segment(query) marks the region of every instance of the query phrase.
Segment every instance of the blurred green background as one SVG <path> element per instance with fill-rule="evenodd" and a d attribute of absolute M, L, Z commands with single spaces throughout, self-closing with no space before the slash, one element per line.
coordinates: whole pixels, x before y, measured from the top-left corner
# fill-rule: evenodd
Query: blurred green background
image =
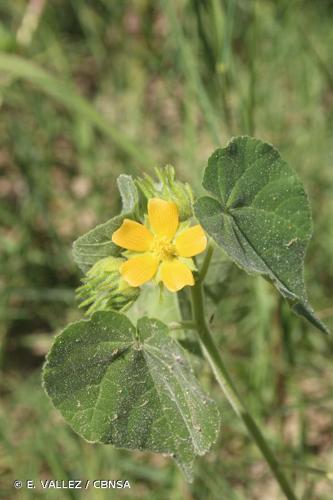
<path fill-rule="evenodd" d="M 86 443 L 73 433 L 50 404 L 40 384 L 41 365 L 54 335 L 68 323 L 82 316 L 75 303 L 74 292 L 81 279 L 70 252 L 73 239 L 116 213 L 120 204 L 114 181 L 120 172 L 135 174 L 151 170 L 155 165 L 174 164 L 178 176 L 199 188 L 205 162 L 215 147 L 226 144 L 233 135 L 251 134 L 275 144 L 303 179 L 312 204 L 315 230 L 306 259 L 306 280 L 311 301 L 322 319 L 333 328 L 333 2 L 329 0 L 139 0 L 135 1 L 89 0 L 17 0 L 0 3 L 0 217 L 1 221 L 0 276 L 0 495 L 4 498 L 112 498 L 261 500 L 282 498 L 262 458 L 214 384 L 208 368 L 200 365 L 200 378 L 220 403 L 222 415 L 221 438 L 209 455 L 197 461 L 195 481 L 189 486 L 171 460 L 152 454 L 134 453 Z M 332 366 L 333 342 L 292 314 L 273 288 L 262 279 L 250 277 L 225 260 L 205 286 L 211 307 L 218 307 L 212 321 L 216 341 L 237 384 L 290 477 L 301 499 L 333 499 L 333 383 Z M 131 490 L 47 491 L 13 490 L 13 479 L 129 479 Z M 213 283 L 218 272 L 221 283 Z"/>

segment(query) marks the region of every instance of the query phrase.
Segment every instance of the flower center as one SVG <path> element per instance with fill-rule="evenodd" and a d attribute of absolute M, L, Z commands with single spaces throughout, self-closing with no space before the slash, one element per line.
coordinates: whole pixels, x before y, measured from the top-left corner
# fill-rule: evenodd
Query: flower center
<path fill-rule="evenodd" d="M 168 238 L 164 237 L 155 236 L 151 246 L 151 251 L 154 256 L 155 257 L 160 260 L 166 260 L 171 259 L 176 256 L 176 251 L 175 247 L 170 241 Z"/>

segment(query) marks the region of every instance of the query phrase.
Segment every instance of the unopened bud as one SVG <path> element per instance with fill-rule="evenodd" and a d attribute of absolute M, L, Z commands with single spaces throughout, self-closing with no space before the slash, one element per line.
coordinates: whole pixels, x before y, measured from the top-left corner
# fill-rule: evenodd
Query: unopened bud
<path fill-rule="evenodd" d="M 193 201 L 193 195 L 192 190 L 188 183 L 185 183 L 175 180 L 175 172 L 173 166 L 168 165 L 163 168 L 157 168 L 155 169 L 157 180 L 155 180 L 150 176 L 146 174 L 144 178 L 137 179 L 136 184 L 147 200 L 154 197 L 160 198 L 169 201 L 174 201 L 178 207 L 180 220 L 183 221 L 193 217 L 193 211 L 192 207 Z"/>
<path fill-rule="evenodd" d="M 112 257 L 110 256 L 97 261 L 91 269 L 86 274 L 82 281 L 83 285 L 76 290 L 77 297 L 81 302 L 78 307 L 88 307 L 86 314 L 89 315 L 97 311 L 104 310 L 124 310 L 130 307 L 137 298 L 140 292 L 139 288 L 131 287 L 122 277 L 119 271 L 119 266 L 123 263 L 125 259 Z"/>

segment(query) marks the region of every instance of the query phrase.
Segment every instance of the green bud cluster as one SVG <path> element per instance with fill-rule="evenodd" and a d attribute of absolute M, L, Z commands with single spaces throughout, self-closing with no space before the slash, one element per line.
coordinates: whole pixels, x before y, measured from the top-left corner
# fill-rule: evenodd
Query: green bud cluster
<path fill-rule="evenodd" d="M 96 311 L 107 310 L 113 310 L 122 311 L 128 308 L 137 298 L 140 292 L 139 288 L 131 287 L 122 277 L 119 271 L 119 267 L 125 259 L 112 257 L 111 256 L 102 259 L 95 263 L 93 267 L 88 271 L 82 280 L 83 284 L 76 291 L 76 296 L 81 302 L 79 305 L 80 308 L 87 307 L 86 315 L 90 315 Z"/>
<path fill-rule="evenodd" d="M 174 201 L 177 205 L 179 212 L 179 216 L 181 221 L 189 219 L 193 216 L 193 211 L 192 207 L 193 201 L 193 193 L 189 184 L 175 180 L 175 169 L 170 165 L 168 165 L 163 168 L 157 167 L 155 170 L 157 181 L 147 174 L 142 178 L 136 179 L 136 184 L 147 200 L 151 198 L 156 197 L 169 201 Z"/>

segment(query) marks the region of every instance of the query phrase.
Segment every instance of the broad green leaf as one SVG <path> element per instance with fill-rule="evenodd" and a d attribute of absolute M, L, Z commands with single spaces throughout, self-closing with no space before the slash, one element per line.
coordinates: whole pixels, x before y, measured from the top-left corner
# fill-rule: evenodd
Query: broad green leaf
<path fill-rule="evenodd" d="M 251 273 L 260 273 L 273 282 L 280 292 L 289 302 L 296 313 L 305 317 L 320 330 L 327 332 L 326 326 L 317 319 L 308 301 L 304 280 L 304 260 L 307 246 L 312 234 L 311 215 L 308 199 L 301 182 L 294 172 L 271 145 L 250 137 L 237 137 L 231 141 L 226 148 L 216 150 L 210 158 L 204 176 L 203 185 L 214 197 L 202 197 L 195 204 L 195 213 L 201 224 L 207 232 L 241 268 Z"/>
<path fill-rule="evenodd" d="M 137 331 L 127 317 L 115 312 L 96 312 L 89 321 L 81 321 L 68 326 L 56 339 L 47 359 L 43 374 L 44 386 L 53 403 L 76 432 L 89 441 L 110 444 L 125 449 L 148 450 L 173 456 L 190 480 L 195 455 L 204 455 L 217 438 L 219 427 L 219 414 L 215 403 L 203 393 L 196 380 L 179 344 L 169 336 L 168 328 L 158 320 L 145 318 L 139 319 Z"/>
<path fill-rule="evenodd" d="M 113 243 L 111 239 L 113 234 L 120 226 L 125 218 L 127 217 L 131 218 L 131 214 L 121 214 L 104 223 L 97 226 L 93 229 L 76 240 L 73 245 L 73 255 L 76 262 L 82 271 L 86 272 L 98 261 L 103 258 L 110 256 L 116 257 L 120 255 L 122 249 Z"/>
<path fill-rule="evenodd" d="M 120 255 L 122 249 L 113 243 L 111 239 L 113 233 L 118 229 L 125 218 L 129 218 L 136 219 L 138 214 L 138 207 L 139 201 L 138 192 L 132 177 L 127 175 L 121 175 L 116 179 L 122 202 L 122 210 L 121 214 L 96 227 L 76 240 L 73 245 L 73 254 L 76 262 L 82 271 L 86 273 L 96 262 L 103 258 L 111 256 L 116 257 Z"/>

